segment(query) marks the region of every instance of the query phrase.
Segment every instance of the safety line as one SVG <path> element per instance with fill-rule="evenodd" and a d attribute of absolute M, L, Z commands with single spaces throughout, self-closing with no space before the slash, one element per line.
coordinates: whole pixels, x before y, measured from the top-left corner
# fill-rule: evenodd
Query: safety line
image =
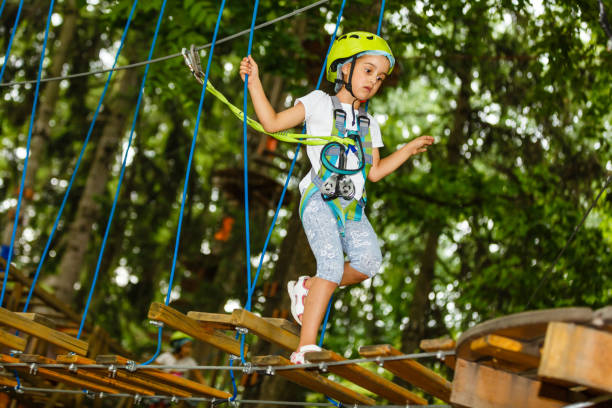
<path fill-rule="evenodd" d="M 455 351 L 438 351 L 436 352 L 428 352 L 404 354 L 391 356 L 350 359 L 339 361 L 333 361 L 322 363 L 294 364 L 274 366 L 257 366 L 249 364 L 245 366 L 219 366 L 197 365 L 192 366 L 178 365 L 123 365 L 115 364 L 114 368 L 131 372 L 138 371 L 145 371 L 155 369 L 182 369 L 202 371 L 210 371 L 214 370 L 225 371 L 241 371 L 245 373 L 259 372 L 266 373 L 281 371 L 285 371 L 311 369 L 319 369 L 337 366 L 352 365 L 370 363 L 375 363 L 384 367 L 384 363 L 391 361 L 434 359 L 442 360 L 447 357 L 456 355 Z M 69 368 L 72 364 L 56 363 L 41 363 L 34 366 L 41 368 Z M 109 365 L 99 364 L 79 364 L 75 367 L 83 369 L 109 369 Z M 0 366 L 7 367 L 30 367 L 33 363 L 2 363 Z"/>
<path fill-rule="evenodd" d="M 5 70 L 8 63 L 13 42 L 18 26 L 19 21 L 21 14 L 23 4 L 23 0 L 21 0 L 18 9 L 14 25 L 13 26 L 9 42 L 0 73 L 0 82 L 2 81 Z M 30 83 L 41 83 L 40 74 L 36 81 L 30 81 Z M 3 6 L 4 8 L 4 3 Z"/>
<path fill-rule="evenodd" d="M 41 82 L 45 82 L 76 78 L 109 72 L 129 69 L 145 65 L 151 63 L 155 63 L 183 56 L 180 52 L 157 58 L 117 67 L 113 67 L 108 69 L 104 69 L 84 72 L 62 76 L 42 79 Z M 276 23 L 294 16 L 325 3 L 327 3 L 331 0 L 320 0 L 316 2 L 276 18 L 255 26 L 254 30 L 258 30 L 267 27 Z M 250 29 L 245 30 L 218 40 L 216 44 L 224 43 L 249 33 Z M 16 81 L 8 83 L 0 83 L 0 87 L 4 87 L 29 84 L 37 82 L 34 80 L 26 80 L 24 81 Z M 212 47 L 212 42 L 204 45 L 196 47 L 197 51 Z"/>
<path fill-rule="evenodd" d="M 86 136 L 78 158 L 69 183 L 65 193 L 51 232 L 49 236 L 32 282 L 24 307 L 23 312 L 27 312 L 34 290 L 36 284 L 57 229 L 74 182 L 94 128 L 113 75 L 113 71 L 110 71 L 100 97 Z M 117 52 L 114 59 L 113 68 L 117 62 L 125 41 L 136 7 L 138 0 L 135 0 L 132 6 L 131 11 L 125 25 Z"/>
<path fill-rule="evenodd" d="M 548 270 L 541 279 L 538 285 L 530 297 L 525 307 L 525 310 L 529 308 L 537 293 L 541 288 L 556 272 L 554 269 L 557 263 L 574 238 L 576 234 L 582 226 L 593 208 L 597 203 L 603 193 L 608 187 L 612 181 L 612 172 L 606 180 L 603 187 L 583 216 L 580 222 L 575 227 L 572 233 L 566 242 L 564 246 L 558 253 Z"/>
<path fill-rule="evenodd" d="M 17 390 L 25 392 L 54 393 L 63 394 L 80 395 L 84 394 L 92 399 L 101 398 L 134 398 L 135 401 L 140 402 L 147 400 L 166 400 L 172 402 L 177 402 L 181 401 L 190 402 L 208 402 L 215 406 L 228 400 L 221 400 L 216 398 L 198 397 L 180 397 L 165 395 L 161 395 L 145 396 L 137 394 L 119 393 L 109 394 L 101 392 L 94 392 L 88 391 L 84 393 L 82 390 L 72 390 L 52 388 L 29 387 L 21 386 Z M 286 401 L 264 400 L 236 400 L 235 403 L 240 404 L 256 405 L 260 404 L 271 405 L 296 406 L 323 407 L 328 407 L 333 405 L 327 403 L 305 402 Z M 382 405 L 342 404 L 341 407 L 352 408 L 452 408 L 448 405 Z M 3 387 L 4 390 L 10 390 L 15 388 L 7 387 Z"/>
<path fill-rule="evenodd" d="M 93 279 L 77 336 L 77 339 L 80 339 L 96 285 L 106 245 L 112 224 L 124 176 L 130 149 L 132 142 L 136 124 L 139 115 L 142 99 L 150 65 L 146 65 L 138 94 L 138 98 L 135 109 L 127 147 L 126 147 L 119 177 L 111 209 L 100 250 Z M 167 0 L 164 0 L 162 3 L 149 53 L 149 58 L 152 57 L 163 17 Z"/>
<path fill-rule="evenodd" d="M 48 13 L 42 50 L 38 69 L 36 86 L 30 121 L 27 140 L 26 151 L 17 205 L 16 209 L 8 255 L 7 257 L 2 289 L 0 296 L 0 307 L 2 306 L 5 294 L 10 267 L 13 253 L 21 206 L 22 202 L 26 176 L 32 136 L 40 88 L 40 82 L 48 38 L 51 19 L 55 0 L 51 0 Z M 5 59 L 2 70 L 2 75 L 8 59 L 8 55 L 17 26 L 17 22 L 21 9 L 21 2 L 20 7 L 9 45 L 9 50 Z"/>

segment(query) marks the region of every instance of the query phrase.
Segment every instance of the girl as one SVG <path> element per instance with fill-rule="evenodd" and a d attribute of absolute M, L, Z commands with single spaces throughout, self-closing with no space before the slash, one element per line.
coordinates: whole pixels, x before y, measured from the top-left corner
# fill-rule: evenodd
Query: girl
<path fill-rule="evenodd" d="M 303 276 L 288 284 L 293 317 L 302 326 L 299 347 L 290 357 L 294 364 L 305 364 L 304 353 L 321 350 L 315 345 L 317 333 L 332 294 L 337 287 L 360 283 L 378 273 L 382 259 L 377 237 L 363 211 L 366 202 L 365 179 L 376 182 L 393 172 L 411 156 L 425 151 L 435 140 L 430 136 L 418 137 L 385 158 L 380 159 L 378 148 L 383 146 L 379 125 L 371 115 L 365 113 L 364 104 L 377 93 L 386 77 L 392 72 L 395 61 L 387 42 L 375 34 L 360 31 L 342 35 L 334 42 L 327 59 L 326 78 L 335 85 L 335 97 L 320 91 L 314 91 L 296 101 L 293 107 L 278 113 L 271 107 L 261 84 L 257 65 L 251 56 L 244 58 L 240 66 L 240 75 L 243 80 L 248 75 L 248 88 L 257 117 L 267 132 L 276 132 L 295 127 L 305 121 L 308 135 L 337 135 L 351 138 L 355 144 L 345 149 L 342 144 L 332 143 L 325 146 L 307 146 L 307 152 L 312 168 L 299 184 L 301 195 L 300 214 L 308 240 L 317 262 L 317 274 L 313 277 Z M 349 259 L 345 263 L 344 252 Z"/>

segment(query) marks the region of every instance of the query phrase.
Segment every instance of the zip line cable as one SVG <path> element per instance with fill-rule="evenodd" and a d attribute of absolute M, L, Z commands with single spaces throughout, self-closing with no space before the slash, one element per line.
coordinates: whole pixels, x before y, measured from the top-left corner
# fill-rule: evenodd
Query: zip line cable
<path fill-rule="evenodd" d="M 0 296 L 0 307 L 2 306 L 5 294 L 7 283 L 14 247 L 17 229 L 19 222 L 19 217 L 23 196 L 29 156 L 38 100 L 40 89 L 40 82 L 46 50 L 51 19 L 55 0 L 51 0 L 46 25 L 44 38 L 39 65 L 34 99 L 32 107 L 29 127 L 26 148 L 26 155 L 24 161 L 19 193 L 11 238 L 4 276 L 2 290 Z M 20 1 L 20 7 L 9 45 L 9 50 L 5 59 L 0 76 L 0 81 L 7 63 L 8 55 L 17 26 L 17 23 L 21 9 L 22 3 Z"/>
<path fill-rule="evenodd" d="M 100 250 L 93 279 L 85 306 L 79 329 L 76 339 L 80 339 L 96 285 L 106 245 L 114 217 L 118 200 L 122 185 L 130 149 L 132 143 L 136 125 L 140 111 L 140 107 L 148 74 L 150 68 L 150 64 L 146 64 L 145 70 L 138 93 L 138 97 L 135 109 L 127 146 L 124 154 L 118 182 L 115 193 L 112 205 Z M 149 52 L 149 59 L 152 57 L 163 17 L 167 0 L 164 0 L 161 6 L 153 38 Z"/>
<path fill-rule="evenodd" d="M 153 63 L 160 62 L 182 56 L 181 52 L 160 57 L 122 66 L 105 69 L 89 71 L 61 76 L 41 79 L 41 82 L 45 82 L 76 78 L 116 71 L 130 69 Z M 319 0 L 314 3 L 258 25 L 253 28 L 257 30 L 267 27 L 276 23 L 295 16 L 330 1 L 331 0 Z M 225 43 L 249 33 L 251 29 L 246 29 L 237 33 L 218 40 L 216 44 Z M 0 87 L 5 87 L 37 83 L 36 80 L 17 81 L 6 83 L 1 83 L 2 77 L 0 74 Z M 214 44 L 209 43 L 194 48 L 198 51 L 209 48 Z M 4 58 L 6 62 L 8 57 Z"/>

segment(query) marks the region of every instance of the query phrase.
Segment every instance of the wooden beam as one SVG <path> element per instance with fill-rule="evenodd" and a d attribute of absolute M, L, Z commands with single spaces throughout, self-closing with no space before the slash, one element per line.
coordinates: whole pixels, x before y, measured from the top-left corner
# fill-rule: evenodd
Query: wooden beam
<path fill-rule="evenodd" d="M 232 317 L 233 322 L 236 326 L 248 328 L 250 332 L 267 341 L 289 350 L 296 350 L 299 343 L 299 337 L 292 333 L 248 311 L 241 309 L 233 310 Z"/>
<path fill-rule="evenodd" d="M 424 339 L 420 341 L 419 347 L 426 352 L 449 351 L 454 350 L 456 346 L 456 342 L 454 340 L 447 337 L 442 338 L 432 339 Z M 456 362 L 456 357 L 453 355 L 446 355 L 443 360 L 446 365 L 453 370 Z"/>
<path fill-rule="evenodd" d="M 545 380 L 568 385 L 580 385 L 603 392 L 612 392 L 612 333 L 571 323 L 551 322 L 546 333 L 541 362 L 538 371 L 538 375 Z"/>
<path fill-rule="evenodd" d="M 469 408 L 550 408 L 563 407 L 573 400 L 571 391 L 545 385 L 538 381 L 504 371 L 495 369 L 458 358 L 455 371 L 450 402 L 454 407 Z"/>
<path fill-rule="evenodd" d="M 494 334 L 490 334 L 473 340 L 470 344 L 471 351 L 477 355 L 493 357 L 499 360 L 510 362 L 512 366 L 521 366 L 525 370 L 537 368 L 540 361 L 540 352 L 537 343 L 529 342 L 525 342 Z"/>
<path fill-rule="evenodd" d="M 347 404 L 375 405 L 375 401 L 352 390 L 328 379 L 315 372 L 310 372 L 303 369 L 295 369 L 291 370 L 278 370 L 276 374 L 313 391 L 321 393 L 341 402 Z M 254 358 L 252 363 L 258 366 L 269 366 L 290 365 L 291 361 L 281 356 L 272 355 L 274 356 L 259 356 Z"/>
<path fill-rule="evenodd" d="M 0 330 L 0 344 L 7 347 L 12 350 L 24 351 L 27 343 L 26 339 L 14 335 L 3 330 Z"/>
<path fill-rule="evenodd" d="M 155 368 L 155 365 L 144 367 L 139 367 L 137 371 L 127 375 L 138 375 L 142 377 L 151 379 L 158 382 L 167 384 L 193 394 L 210 396 L 217 398 L 226 399 L 232 396 L 230 393 L 218 390 L 207 385 L 168 373 Z M 100 364 L 107 364 L 124 365 L 128 364 L 129 360 L 120 356 L 110 355 L 108 356 L 97 356 L 96 361 Z"/>
<path fill-rule="evenodd" d="M 236 326 L 234 322 L 233 314 L 208 313 L 204 312 L 190 311 L 187 316 L 199 322 L 204 326 L 211 329 L 231 330 L 235 330 Z M 287 319 L 277 318 L 261 317 L 267 322 L 290 332 L 297 336 L 300 334 L 300 327 L 296 324 L 289 321 Z"/>
<path fill-rule="evenodd" d="M 195 338 L 211 345 L 221 350 L 234 355 L 240 355 L 240 343 L 233 338 L 217 331 L 211 332 L 205 329 L 195 320 L 190 318 L 170 307 L 160 302 L 155 302 L 151 304 L 148 314 L 148 318 L 154 320 L 162 322 L 175 329 L 183 332 Z M 246 344 L 244 353 L 246 354 L 248 350 Z"/>
<path fill-rule="evenodd" d="M 383 367 L 404 380 L 422 389 L 426 392 L 446 402 L 450 401 L 451 383 L 443 377 L 414 360 L 409 359 L 399 360 L 385 361 Z M 377 357 L 398 356 L 403 354 L 398 350 L 389 345 L 372 345 L 359 348 L 359 353 L 365 357 Z"/>
<path fill-rule="evenodd" d="M 17 386 L 17 382 L 15 379 L 4 376 L 0 376 L 0 386 L 11 387 L 13 387 Z"/>
<path fill-rule="evenodd" d="M 15 314 L 33 322 L 39 323 L 50 328 L 55 329 L 56 327 L 56 323 L 52 320 L 46 316 L 43 315 L 39 313 L 29 313 L 15 312 Z"/>
<path fill-rule="evenodd" d="M 69 385 L 93 391 L 113 394 L 120 393 L 117 389 L 105 386 L 69 375 L 54 371 L 50 369 L 39 367 L 36 374 L 38 376 L 54 381 L 62 382 Z M 6 355 L 0 353 L 0 363 L 21 363 L 19 359 Z M 18 372 L 29 374 L 30 370 L 30 367 L 11 367 Z"/>
<path fill-rule="evenodd" d="M 88 343 L 47 327 L 39 323 L 27 319 L 13 312 L 0 307 L 0 324 L 11 327 L 26 333 L 64 349 L 80 355 L 86 355 L 88 346 Z"/>
<path fill-rule="evenodd" d="M 336 374 L 382 397 L 395 404 L 400 404 L 405 405 L 409 404 L 426 405 L 427 400 L 398 385 L 363 367 L 356 364 L 349 364 L 345 365 L 336 365 L 328 366 L 327 370 L 332 373 Z M 308 361 L 312 363 L 345 361 L 347 359 L 332 351 L 325 350 L 317 352 L 308 352 L 305 356 Z"/>

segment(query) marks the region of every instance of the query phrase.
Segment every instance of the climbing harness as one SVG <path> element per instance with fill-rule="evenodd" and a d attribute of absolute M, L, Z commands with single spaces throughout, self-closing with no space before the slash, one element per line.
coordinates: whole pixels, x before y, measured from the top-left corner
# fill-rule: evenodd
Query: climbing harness
<path fill-rule="evenodd" d="M 354 143 L 351 139 L 336 137 L 338 136 L 317 136 L 300 133 L 280 132 L 267 132 L 259 122 L 247 116 L 246 117 L 247 124 L 252 128 L 259 132 L 275 138 L 281 141 L 295 143 L 310 145 L 323 145 L 331 141 L 346 145 L 350 145 Z M 196 79 L 200 84 L 204 85 L 202 69 L 199 54 L 194 45 L 191 45 L 189 49 L 183 47 L 182 54 L 186 64 Z M 243 121 L 245 112 L 229 102 L 225 96 L 220 92 L 208 81 L 205 88 L 220 101 L 226 105 L 237 118 Z"/>
<path fill-rule="evenodd" d="M 355 185 L 349 176 L 354 174 L 361 173 L 365 181 L 372 163 L 372 146 L 370 130 L 370 121 L 363 107 L 360 107 L 357 122 L 357 131 L 346 129 L 346 113 L 337 97 L 331 96 L 333 108 L 332 114 L 335 126 L 331 134 L 352 140 L 353 144 L 346 149 L 340 144 L 332 142 L 324 146 L 321 152 L 321 167 L 317 173 L 311 168 L 311 177 L 312 181 L 303 194 L 300 204 L 300 216 L 303 217 L 303 212 L 308 201 L 317 191 L 328 204 L 336 217 L 342 234 L 343 234 L 346 219 L 360 221 L 366 202 L 365 187 L 362 196 L 359 200 L 355 199 Z M 347 155 L 352 152 L 356 155 L 359 163 L 356 168 L 346 168 Z"/>

